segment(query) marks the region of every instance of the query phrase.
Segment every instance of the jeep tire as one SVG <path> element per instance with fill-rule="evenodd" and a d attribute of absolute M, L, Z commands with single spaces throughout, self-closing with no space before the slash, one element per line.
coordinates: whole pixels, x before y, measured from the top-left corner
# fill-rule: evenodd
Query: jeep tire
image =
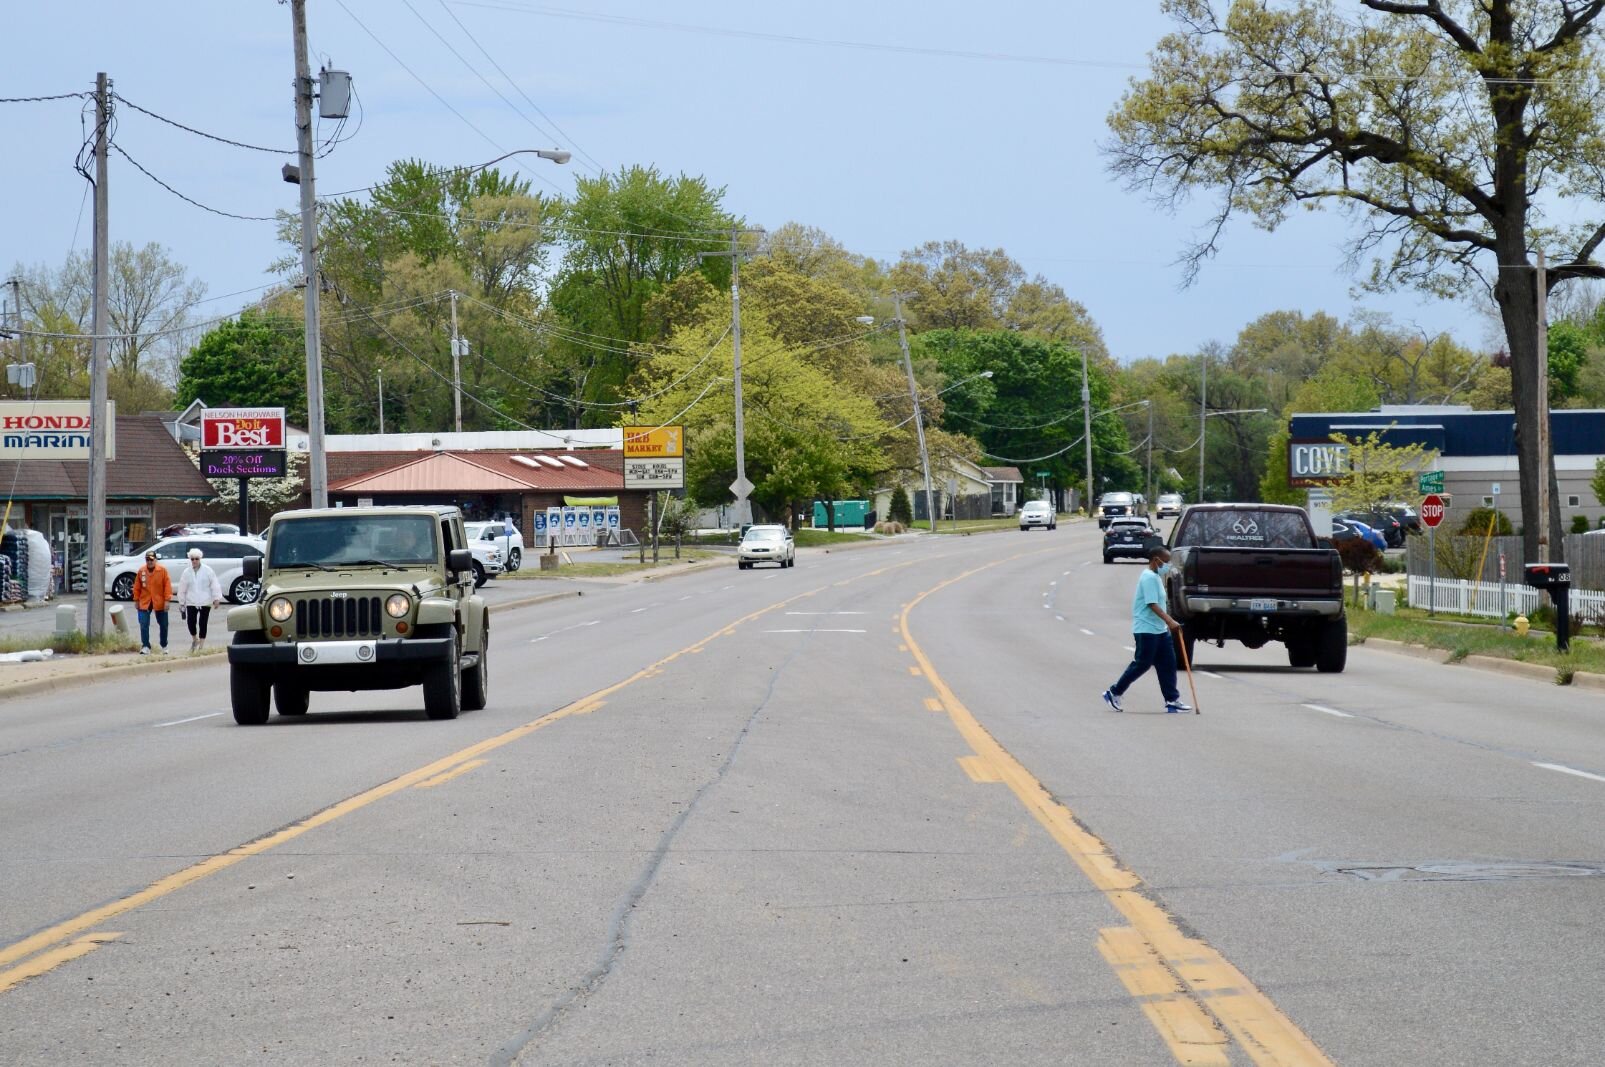
<path fill-rule="evenodd" d="M 1325 623 L 1318 633 L 1315 642 L 1315 666 L 1320 673 L 1341 673 L 1345 668 L 1348 643 L 1346 619 L 1341 616 Z"/>
<path fill-rule="evenodd" d="M 267 722 L 270 712 L 270 685 L 266 678 L 247 668 L 232 666 L 230 672 L 230 691 L 233 716 L 238 725 L 261 725 Z"/>
<path fill-rule="evenodd" d="M 462 708 L 462 675 L 459 649 L 454 639 L 449 645 L 449 660 L 429 668 L 423 683 L 425 710 L 429 719 L 444 720 L 457 718 Z"/>
<path fill-rule="evenodd" d="M 476 665 L 463 671 L 462 688 L 462 707 L 466 710 L 480 710 L 486 707 L 488 700 L 488 619 L 481 623 L 481 636 Z"/>
<path fill-rule="evenodd" d="M 301 716 L 306 715 L 309 707 L 309 692 L 306 688 L 282 681 L 273 684 L 273 702 L 278 713 L 282 716 Z"/>

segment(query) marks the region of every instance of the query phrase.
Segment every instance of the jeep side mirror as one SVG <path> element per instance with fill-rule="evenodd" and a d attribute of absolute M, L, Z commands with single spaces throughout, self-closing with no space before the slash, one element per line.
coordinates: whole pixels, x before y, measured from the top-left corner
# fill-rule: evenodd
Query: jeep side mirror
<path fill-rule="evenodd" d="M 260 580 L 262 574 L 263 556 L 253 554 L 245 557 L 243 561 L 242 572 L 244 577 L 254 580 Z"/>
<path fill-rule="evenodd" d="M 473 566 L 473 557 L 470 549 L 457 549 L 451 551 L 448 556 L 448 568 L 453 574 L 458 574 L 472 570 Z"/>

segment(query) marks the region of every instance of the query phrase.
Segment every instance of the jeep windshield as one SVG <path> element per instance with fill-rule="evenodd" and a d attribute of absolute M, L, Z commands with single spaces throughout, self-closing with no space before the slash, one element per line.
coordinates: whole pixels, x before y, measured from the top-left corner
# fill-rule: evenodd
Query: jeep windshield
<path fill-rule="evenodd" d="M 273 526 L 269 549 L 269 567 L 274 568 L 312 567 L 319 569 L 342 566 L 429 566 L 437 561 L 435 522 L 430 516 L 362 514 L 349 517 L 329 516 L 287 519 Z"/>

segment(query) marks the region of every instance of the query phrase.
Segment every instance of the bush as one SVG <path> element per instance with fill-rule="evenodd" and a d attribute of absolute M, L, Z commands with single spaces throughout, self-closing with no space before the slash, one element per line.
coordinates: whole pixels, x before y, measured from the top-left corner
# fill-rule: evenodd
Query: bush
<path fill-rule="evenodd" d="M 1587 517 L 1582 515 L 1574 515 L 1571 522 L 1570 532 L 1573 534 L 1580 534 L 1588 532 L 1589 528 Z"/>
<path fill-rule="evenodd" d="M 875 525 L 875 532 L 885 535 L 896 535 L 905 532 L 906 528 L 903 523 L 896 521 L 883 521 Z"/>
<path fill-rule="evenodd" d="M 906 488 L 899 484 L 893 492 L 889 505 L 888 516 L 891 521 L 906 526 L 913 522 L 912 504 Z"/>
<path fill-rule="evenodd" d="M 1481 537 L 1488 533 L 1490 518 L 1495 521 L 1494 534 L 1498 536 L 1508 536 L 1514 533 L 1510 519 L 1501 511 L 1485 507 L 1477 507 L 1468 512 L 1459 529 L 1459 533 Z"/>
<path fill-rule="evenodd" d="M 1358 538 L 1338 542 L 1338 550 L 1345 570 L 1352 574 L 1374 573 L 1383 569 L 1383 553 L 1368 541 Z"/>

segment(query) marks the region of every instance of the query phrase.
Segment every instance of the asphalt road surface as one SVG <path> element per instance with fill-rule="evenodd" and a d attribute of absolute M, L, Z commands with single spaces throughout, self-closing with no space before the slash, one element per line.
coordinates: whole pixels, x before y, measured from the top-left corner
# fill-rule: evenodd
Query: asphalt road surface
<path fill-rule="evenodd" d="M 0 702 L 0 1064 L 1126 1064 L 1593 1065 L 1605 1047 L 1605 958 L 1597 941 L 1605 895 L 1605 704 L 1598 695 L 1356 648 L 1340 677 L 1287 669 L 1281 648 L 1199 647 L 1199 715 L 1165 715 L 1152 678 L 1137 682 L 1118 716 L 1098 701 L 1129 655 L 1128 606 L 1138 564 L 1102 566 L 1094 528 L 1067 525 L 1054 532 L 917 539 L 851 551 L 802 551 L 794 570 L 719 568 L 657 583 L 613 587 L 492 616 L 490 707 L 446 723 L 425 720 L 419 692 L 314 694 L 311 716 L 242 729 L 228 717 L 222 665 Z"/>

